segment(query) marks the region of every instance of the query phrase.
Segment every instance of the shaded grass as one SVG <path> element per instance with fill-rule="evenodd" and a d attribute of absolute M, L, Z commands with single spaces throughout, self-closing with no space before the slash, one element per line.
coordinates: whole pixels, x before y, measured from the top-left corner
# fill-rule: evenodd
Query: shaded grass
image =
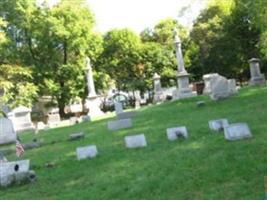
<path fill-rule="evenodd" d="M 205 96 L 165 103 L 161 105 L 148 107 L 139 110 L 133 121 L 134 128 L 113 132 L 107 130 L 107 119 L 42 132 L 36 136 L 31 133 L 21 135 L 22 141 L 27 142 L 35 138 L 42 139 L 46 142 L 61 141 L 54 144 L 50 144 L 37 149 L 28 150 L 23 158 L 31 160 L 32 167 L 36 171 L 38 178 L 37 182 L 27 185 L 11 187 L 0 191 L 1 199 L 72 199 L 112 199 L 131 200 L 135 199 L 154 200 L 210 200 L 219 199 L 236 200 L 240 199 L 245 200 L 262 199 L 264 194 L 263 178 L 267 173 L 267 109 L 267 88 L 245 88 L 237 95 L 231 98 L 216 103 Z M 251 129 L 254 139 L 232 142 L 226 141 L 223 135 L 210 131 L 208 127 L 208 119 L 227 118 L 231 123 L 240 122 L 247 122 Z M 144 133 L 147 139 L 148 144 L 147 148 L 133 150 L 125 149 L 123 136 Z M 166 138 L 166 128 L 181 125 L 187 126 L 189 134 L 189 140 L 169 142 Z M 97 145 L 100 155 L 92 160 L 76 161 L 76 147 L 91 144 Z M 69 134 L 82 131 L 87 135 L 84 140 L 70 142 L 66 140 Z M 200 100 L 206 101 L 206 107 L 197 108 L 195 103 Z M 46 162 L 55 162 L 55 167 L 50 169 L 45 167 Z M 16 156 L 12 155 L 7 158 L 13 160 Z"/>

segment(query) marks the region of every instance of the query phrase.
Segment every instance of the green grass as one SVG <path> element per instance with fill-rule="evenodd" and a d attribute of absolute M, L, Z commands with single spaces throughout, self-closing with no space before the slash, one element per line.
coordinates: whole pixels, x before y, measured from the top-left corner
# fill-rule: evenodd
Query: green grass
<path fill-rule="evenodd" d="M 37 135 L 29 133 L 21 135 L 22 142 L 28 142 L 34 138 L 42 139 L 46 142 L 67 139 L 69 134 L 82 131 L 86 134 L 86 139 L 73 142 L 66 141 L 47 145 L 37 149 L 28 150 L 22 159 L 30 159 L 33 170 L 37 173 L 38 179 L 35 183 L 19 186 L 15 186 L 0 190 L 0 200 L 27 199 L 38 199 L 61 200 L 71 199 L 110 200 L 248 200 L 263 199 L 264 193 L 263 180 L 267 173 L 267 87 L 260 88 L 246 88 L 241 90 L 239 94 L 231 98 L 217 102 L 212 101 L 206 96 L 166 103 L 156 106 L 152 106 L 141 109 L 133 120 L 134 128 L 113 132 L 107 131 L 107 122 L 110 118 L 88 123 L 84 123 L 74 126 L 45 131 Z M 247 122 L 251 129 L 253 135 L 253 139 L 232 142 L 226 141 L 223 134 L 216 134 L 208 129 L 208 119 L 227 118 L 231 123 L 240 122 Z M 147 148 L 131 150 L 124 148 L 124 136 L 139 133 L 145 133 L 148 144 Z M 189 140 L 169 142 L 166 138 L 166 128 L 184 124 L 188 128 Z M 91 160 L 76 161 L 76 147 L 90 144 L 98 145 L 99 156 Z M 197 108 L 195 103 L 200 100 L 206 100 L 206 107 Z M 55 162 L 55 168 L 45 168 L 46 162 Z M 17 159 L 12 155 L 7 158 L 11 160 Z"/>

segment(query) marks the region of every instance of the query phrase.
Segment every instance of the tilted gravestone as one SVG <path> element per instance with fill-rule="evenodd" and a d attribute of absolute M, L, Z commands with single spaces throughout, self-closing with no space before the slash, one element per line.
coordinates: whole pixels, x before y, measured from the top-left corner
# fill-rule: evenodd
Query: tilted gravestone
<path fill-rule="evenodd" d="M 135 148 L 146 147 L 147 145 L 146 139 L 144 134 L 138 134 L 140 135 L 127 136 L 124 138 L 126 147 L 129 148 Z"/>
<path fill-rule="evenodd" d="M 229 125 L 229 124 L 227 119 L 218 119 L 214 120 L 210 120 L 209 123 L 209 128 L 212 130 L 218 131 L 222 131 L 225 129 L 223 128 Z"/>
<path fill-rule="evenodd" d="M 247 124 L 245 123 L 237 123 L 233 124 L 228 125 L 230 126 L 224 127 L 224 131 L 225 139 L 228 140 L 232 141 L 237 140 L 249 138 L 253 137 L 252 136 L 251 132 Z"/>
<path fill-rule="evenodd" d="M 111 130 L 118 130 L 127 128 L 131 128 L 132 126 L 132 120 L 130 119 L 119 119 L 121 120 L 109 121 L 108 124 L 108 129 Z"/>
<path fill-rule="evenodd" d="M 15 142 L 17 137 L 14 129 L 12 121 L 9 119 L 1 117 L 0 120 L 0 145 L 2 144 L 6 144 L 10 143 Z"/>
<path fill-rule="evenodd" d="M 91 158 L 96 157 L 97 153 L 98 153 L 97 148 L 95 145 L 88 145 L 90 146 L 80 147 L 79 147 L 76 149 L 77 157 L 78 160 L 86 159 L 90 159 Z"/>
<path fill-rule="evenodd" d="M 10 185 L 14 183 L 22 183 L 26 181 L 31 181 L 35 179 L 35 175 L 34 171 L 31 171 L 29 170 L 30 162 L 29 160 L 22 160 L 18 161 L 2 163 L 0 165 L 0 186 L 5 187 Z"/>
<path fill-rule="evenodd" d="M 168 140 L 173 141 L 179 138 L 180 137 L 187 139 L 188 138 L 188 134 L 187 130 L 185 126 L 181 126 L 179 127 L 175 127 L 169 128 L 166 130 L 167 134 L 167 136 Z"/>

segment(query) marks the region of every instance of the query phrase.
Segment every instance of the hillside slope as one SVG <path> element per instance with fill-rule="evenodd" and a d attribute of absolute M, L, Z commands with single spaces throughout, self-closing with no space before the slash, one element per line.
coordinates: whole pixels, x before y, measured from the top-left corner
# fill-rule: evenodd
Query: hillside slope
<path fill-rule="evenodd" d="M 42 139 L 49 144 L 37 149 L 28 150 L 22 159 L 31 159 L 32 168 L 36 171 L 38 179 L 35 183 L 21 186 L 14 186 L 0 191 L 0 200 L 31 199 L 47 199 L 60 200 L 65 199 L 116 200 L 226 200 L 251 200 L 262 199 L 264 194 L 263 177 L 267 175 L 267 87 L 242 89 L 238 95 L 223 101 L 215 102 L 204 96 L 172 102 L 168 102 L 161 105 L 148 107 L 141 109 L 133 120 L 134 128 L 113 132 L 107 131 L 107 119 L 42 132 L 37 135 L 26 133 L 21 136 L 23 143 L 35 138 Z M 252 139 L 233 142 L 225 141 L 223 134 L 216 134 L 208 129 L 208 119 L 227 118 L 231 123 L 240 122 L 247 122 L 251 129 L 253 135 Z M 147 148 L 132 150 L 126 149 L 124 145 L 124 136 L 139 133 L 145 133 L 148 144 Z M 166 138 L 166 128 L 185 124 L 189 133 L 189 140 L 169 142 Z M 91 160 L 76 161 L 76 147 L 94 144 L 98 146 L 99 156 Z M 69 134 L 82 131 L 86 134 L 86 139 L 72 142 L 66 141 Z M 206 107 L 197 108 L 195 103 L 200 100 L 206 100 Z M 47 162 L 56 163 L 53 168 L 44 167 Z M 14 155 L 7 159 L 16 159 Z"/>

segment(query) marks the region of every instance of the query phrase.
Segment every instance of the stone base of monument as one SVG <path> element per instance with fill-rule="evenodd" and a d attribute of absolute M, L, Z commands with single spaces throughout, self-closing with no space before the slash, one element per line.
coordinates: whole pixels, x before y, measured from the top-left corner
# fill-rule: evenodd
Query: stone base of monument
<path fill-rule="evenodd" d="M 228 140 L 232 141 L 237 140 L 245 139 L 247 138 L 251 138 L 252 136 L 251 132 L 247 124 L 245 123 L 234 123 L 236 124 L 232 124 L 226 127 L 224 127 L 224 131 L 225 139 Z"/>
<path fill-rule="evenodd" d="M 127 128 L 131 128 L 132 126 L 132 120 L 130 119 L 119 119 L 121 120 L 109 121 L 108 124 L 108 130 L 118 130 Z"/>
<path fill-rule="evenodd" d="M 180 126 L 182 127 L 175 127 L 169 128 L 166 130 L 167 134 L 167 136 L 168 140 L 173 141 L 179 138 L 180 137 L 185 138 L 183 139 L 187 139 L 188 138 L 188 134 L 187 130 L 185 126 Z"/>
<path fill-rule="evenodd" d="M 210 120 L 209 123 L 209 127 L 211 130 L 218 131 L 222 131 L 225 129 L 223 128 L 229 126 L 229 124 L 227 119 L 217 119 L 215 120 Z"/>
<path fill-rule="evenodd" d="M 20 161 L 8 162 L 0 164 L 0 186 L 2 187 L 6 187 L 13 184 L 20 184 L 33 181 L 36 179 L 36 176 L 34 171 L 30 171 L 29 169 L 30 161 L 28 160 L 22 160 Z"/>
<path fill-rule="evenodd" d="M 96 157 L 97 153 L 98 155 L 97 147 L 94 145 L 89 145 L 91 146 L 79 147 L 76 149 L 77 157 L 78 160 L 89 159 Z"/>
<path fill-rule="evenodd" d="M 129 148 L 137 148 L 146 147 L 147 145 L 146 139 L 144 134 L 138 134 L 140 135 L 127 136 L 124 138 L 126 147 Z"/>
<path fill-rule="evenodd" d="M 103 116 L 104 115 L 103 111 L 101 111 L 100 107 L 101 101 L 99 97 L 97 96 L 93 97 L 88 97 L 86 100 L 85 106 L 89 111 L 88 115 L 92 118 L 93 117 Z"/>
<path fill-rule="evenodd" d="M 130 112 L 124 112 L 117 114 L 117 118 L 120 119 L 126 119 L 133 118 L 136 114 L 137 113 L 132 111 Z"/>
<path fill-rule="evenodd" d="M 253 86 L 265 85 L 266 83 L 265 75 L 264 74 L 260 74 L 262 75 L 258 77 L 252 77 L 250 80 L 250 85 Z"/>

